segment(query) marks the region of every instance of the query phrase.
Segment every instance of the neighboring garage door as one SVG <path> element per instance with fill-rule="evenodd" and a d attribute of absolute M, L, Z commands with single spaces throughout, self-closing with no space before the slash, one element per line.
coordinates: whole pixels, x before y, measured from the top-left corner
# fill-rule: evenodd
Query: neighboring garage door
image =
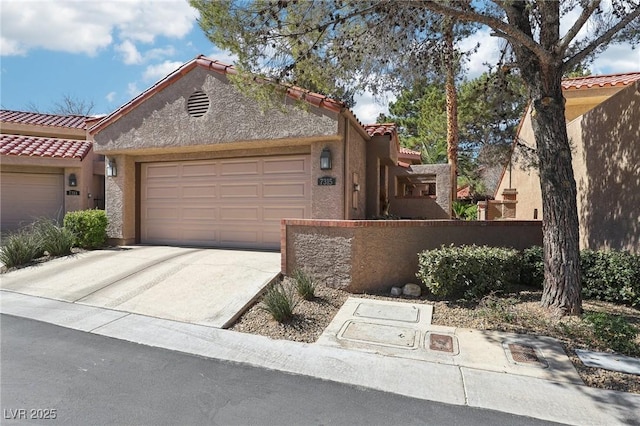
<path fill-rule="evenodd" d="M 274 157 L 150 163 L 142 164 L 141 173 L 141 243 L 206 246 L 280 249 L 280 219 L 285 218 L 309 218 L 311 210 L 310 187 L 310 156 L 280 156 Z"/>
<path fill-rule="evenodd" d="M 25 173 L 3 172 L 0 177 L 1 182 L 0 187 L 0 210 L 2 232 L 13 230 L 31 222 L 36 218 L 45 217 L 62 220 L 64 213 L 64 174 Z"/>

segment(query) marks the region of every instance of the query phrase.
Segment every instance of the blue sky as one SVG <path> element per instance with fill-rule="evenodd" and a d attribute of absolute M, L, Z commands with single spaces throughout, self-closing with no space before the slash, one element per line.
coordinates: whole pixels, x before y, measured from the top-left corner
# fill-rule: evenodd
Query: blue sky
<path fill-rule="evenodd" d="M 3 109 L 24 110 L 34 104 L 42 112 L 47 112 L 66 95 L 76 99 L 94 102 L 94 114 L 109 113 L 184 63 L 201 53 L 230 64 L 234 58 L 212 45 L 206 38 L 196 22 L 197 12 L 182 0 L 0 0 L 0 70 L 0 103 Z M 594 74 L 640 71 L 640 52 L 627 46 L 612 46 L 590 67 Z M 483 62 L 490 61 L 497 53 L 496 40 L 486 32 L 479 32 L 469 44 L 482 43 L 479 51 L 468 64 L 469 74 L 474 76 L 485 70 Z M 377 104 L 369 94 L 356 98 L 355 114 L 363 122 L 374 122 L 379 113 L 386 111 L 385 100 Z"/>

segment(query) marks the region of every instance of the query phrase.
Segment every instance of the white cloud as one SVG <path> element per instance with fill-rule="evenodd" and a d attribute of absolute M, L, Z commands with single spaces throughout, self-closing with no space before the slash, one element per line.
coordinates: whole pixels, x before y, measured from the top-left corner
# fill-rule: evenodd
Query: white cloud
<path fill-rule="evenodd" d="M 477 32 L 470 37 L 460 42 L 457 46 L 464 51 L 469 51 L 475 48 L 479 44 L 477 51 L 469 56 L 465 66 L 467 72 L 467 76 L 472 79 L 479 76 L 483 73 L 488 71 L 487 63 L 493 65 L 499 60 L 501 48 L 506 43 L 497 37 L 491 37 L 489 29 L 484 29 Z"/>
<path fill-rule="evenodd" d="M 129 83 L 127 87 L 127 92 L 130 97 L 133 98 L 135 97 L 141 93 L 141 90 L 138 88 L 136 83 L 134 82 L 130 83 Z"/>
<path fill-rule="evenodd" d="M 2 11 L 0 22 L 2 29 L 2 55 L 25 55 L 30 49 L 41 48 L 49 50 L 93 55 L 112 44 L 115 37 L 133 42 L 153 42 L 157 36 L 181 38 L 190 32 L 195 22 L 196 12 L 185 0 L 150 1 L 146 0 L 94 1 L 52 0 L 30 1 L 2 0 Z"/>
<path fill-rule="evenodd" d="M 635 72 L 640 71 L 640 49 L 631 49 L 631 46 L 627 44 L 620 45 L 610 45 L 606 51 L 599 55 L 589 67 L 593 74 L 609 74 L 631 72 Z"/>
<path fill-rule="evenodd" d="M 378 117 L 380 113 L 388 114 L 388 104 L 392 102 L 396 99 L 391 93 L 387 93 L 379 99 L 374 97 L 372 94 L 367 92 L 354 97 L 356 104 L 352 109 L 354 116 L 364 124 L 369 124 L 376 123 Z"/>
<path fill-rule="evenodd" d="M 112 91 L 105 96 L 105 98 L 109 103 L 113 103 L 115 99 L 116 95 L 116 92 Z"/>
<path fill-rule="evenodd" d="M 232 54 L 228 51 L 223 50 L 216 48 L 209 54 L 206 54 L 207 57 L 230 65 L 235 64 L 238 58 L 236 54 Z"/>
<path fill-rule="evenodd" d="M 140 64 L 143 60 L 142 56 L 133 43 L 129 40 L 125 40 L 124 42 L 114 47 L 115 51 L 116 51 L 122 54 L 123 62 L 129 65 L 136 64 Z"/>
<path fill-rule="evenodd" d="M 158 80 L 166 76 L 178 68 L 183 65 L 183 62 L 167 60 L 159 64 L 153 65 L 149 65 L 146 69 L 143 74 L 143 79 L 146 81 L 153 81 Z"/>
<path fill-rule="evenodd" d="M 16 56 L 20 55 L 21 56 L 26 54 L 26 50 L 21 46 L 16 41 L 7 39 L 4 37 L 0 37 L 0 55 L 5 56 Z"/>
<path fill-rule="evenodd" d="M 157 48 L 151 49 L 147 51 L 143 54 L 145 61 L 154 60 L 160 60 L 172 56 L 176 53 L 176 49 L 172 46 L 167 46 L 163 48 Z"/>

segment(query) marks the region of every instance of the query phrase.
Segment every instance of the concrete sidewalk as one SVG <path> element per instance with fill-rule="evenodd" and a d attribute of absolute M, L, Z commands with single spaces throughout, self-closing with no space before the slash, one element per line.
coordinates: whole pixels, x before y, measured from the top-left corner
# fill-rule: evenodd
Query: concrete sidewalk
<path fill-rule="evenodd" d="M 494 410 L 569 424 L 586 425 L 639 424 L 640 395 L 589 388 L 569 380 L 559 380 L 491 371 L 470 361 L 463 363 L 443 363 L 435 359 L 414 359 L 352 348 L 333 347 L 321 344 L 307 344 L 277 340 L 200 325 L 184 323 L 95 307 L 2 291 L 0 295 L 0 313 L 34 319 L 110 337 L 162 348 L 297 374 L 429 400 Z"/>

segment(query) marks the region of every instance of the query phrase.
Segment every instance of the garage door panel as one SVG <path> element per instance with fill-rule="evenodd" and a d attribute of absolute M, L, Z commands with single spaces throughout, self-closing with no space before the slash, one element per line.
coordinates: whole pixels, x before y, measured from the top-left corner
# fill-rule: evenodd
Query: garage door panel
<path fill-rule="evenodd" d="M 220 194 L 221 198 L 259 198 L 259 183 L 251 183 L 247 184 L 220 184 Z"/>
<path fill-rule="evenodd" d="M 230 161 L 222 162 L 221 166 L 221 176 L 253 175 L 259 175 L 259 165 L 258 160 L 253 160 L 251 161 Z"/>
<path fill-rule="evenodd" d="M 223 221 L 259 221 L 259 207 L 220 207 L 220 219 Z"/>
<path fill-rule="evenodd" d="M 280 207 L 263 207 L 263 220 L 268 221 L 278 221 L 278 224 L 282 218 L 296 218 L 305 217 L 306 213 L 305 207 L 287 207 L 284 206 Z"/>
<path fill-rule="evenodd" d="M 179 196 L 180 188 L 176 185 L 172 186 L 158 186 L 148 187 L 145 196 L 148 199 L 157 199 L 159 200 L 164 199 L 170 199 L 172 200 Z"/>
<path fill-rule="evenodd" d="M 188 220 L 191 219 L 202 220 L 206 220 L 213 221 L 215 218 L 215 209 L 211 209 L 206 207 L 187 207 L 183 209 L 183 218 Z"/>
<path fill-rule="evenodd" d="M 221 243 L 228 243 L 226 244 L 235 243 L 244 243 L 252 245 L 256 245 L 260 243 L 259 235 L 261 230 L 243 230 L 236 229 L 232 230 L 220 230 L 220 237 Z"/>
<path fill-rule="evenodd" d="M 147 170 L 147 174 L 149 178 L 177 178 L 179 175 L 179 165 L 150 165 Z"/>
<path fill-rule="evenodd" d="M 292 218 L 309 218 L 311 209 L 310 192 L 311 185 L 309 156 L 282 156 L 248 159 L 227 159 L 143 164 L 141 168 L 141 241 L 147 243 L 278 249 L 280 244 L 280 221 L 283 217 Z M 178 176 L 167 179 L 172 171 L 177 171 Z M 177 194 L 172 188 L 178 188 Z"/>
<path fill-rule="evenodd" d="M 156 220 L 163 220 L 172 219 L 174 220 L 179 218 L 179 208 L 174 207 L 165 206 L 167 207 L 162 207 L 146 208 L 146 218 L 151 221 Z"/>
<path fill-rule="evenodd" d="M 185 163 L 182 167 L 182 177 L 212 177 L 216 176 L 216 165 L 213 163 L 201 163 L 187 164 Z"/>
<path fill-rule="evenodd" d="M 182 194 L 183 198 L 216 198 L 216 185 L 204 183 L 201 183 L 196 185 L 184 185 L 182 188 Z"/>
<path fill-rule="evenodd" d="M 279 182 L 275 183 L 265 182 L 263 185 L 263 197 L 268 198 L 303 198 L 301 199 L 309 198 L 309 192 L 307 189 L 307 184 L 304 182 L 295 182 L 287 183 Z"/>
<path fill-rule="evenodd" d="M 203 231 L 200 227 L 188 228 L 183 229 L 181 237 L 181 242 L 193 242 L 195 246 L 200 244 L 198 243 L 206 243 L 213 240 L 216 240 L 218 236 L 217 235 L 216 231 L 210 228 L 210 229 Z"/>
<path fill-rule="evenodd" d="M 303 158 L 299 158 L 295 159 L 264 159 L 264 175 L 277 174 L 290 174 L 294 173 L 307 174 L 308 172 L 307 168 L 308 162 Z"/>

